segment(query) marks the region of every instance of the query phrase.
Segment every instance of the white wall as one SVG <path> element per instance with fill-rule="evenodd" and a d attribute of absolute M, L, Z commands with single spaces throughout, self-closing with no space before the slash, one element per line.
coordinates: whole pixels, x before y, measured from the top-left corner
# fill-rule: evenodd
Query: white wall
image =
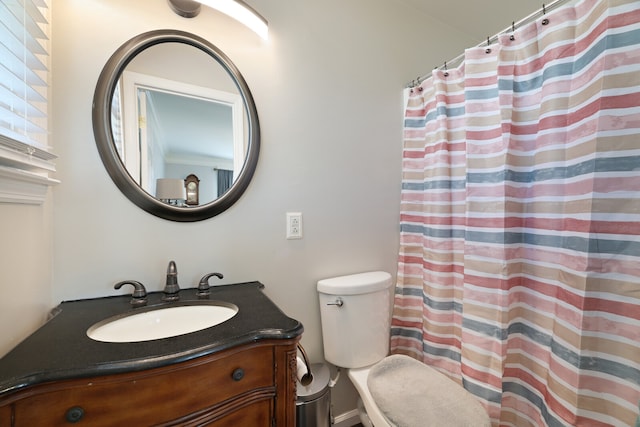
<path fill-rule="evenodd" d="M 139 279 L 152 291 L 162 289 L 168 260 L 177 261 L 181 287 L 194 286 L 200 275 L 217 270 L 226 276 L 222 283 L 259 280 L 267 286 L 265 292 L 289 315 L 300 320 L 306 327 L 302 342 L 314 363 L 322 360 L 322 345 L 315 287 L 317 279 L 374 269 L 396 272 L 401 164 L 402 86 L 473 43 L 395 0 L 249 0 L 270 22 L 271 40 L 264 42 L 232 20 L 206 8 L 195 20 L 180 19 L 163 0 L 53 0 L 53 72 L 52 143 L 59 156 L 57 178 L 63 182 L 53 190 L 53 200 L 40 207 L 1 206 L 3 241 L 0 246 L 5 272 L 2 282 L 2 308 L 0 316 L 0 355 L 41 324 L 49 309 L 61 301 L 114 294 L 113 284 L 122 279 Z M 104 63 L 115 49 L 135 34 L 161 28 L 174 28 L 192 32 L 210 40 L 227 54 L 243 74 L 253 93 L 261 121 L 262 145 L 256 176 L 243 197 L 229 210 L 215 218 L 196 223 L 176 223 L 156 218 L 132 205 L 115 187 L 99 159 L 91 127 L 91 104 L 96 81 Z M 304 240 L 285 240 L 285 212 L 303 212 Z M 337 413 L 353 408 L 353 393 L 344 379 L 335 399 Z M 53 226 L 48 222 L 53 209 Z"/>
<path fill-rule="evenodd" d="M 52 240 L 51 209 L 52 203 L 50 194 L 42 205 L 26 205 L 0 204 L 0 264 L 1 268 L 0 291 L 0 357 L 38 328 L 44 321 L 51 307 L 52 265 Z"/>

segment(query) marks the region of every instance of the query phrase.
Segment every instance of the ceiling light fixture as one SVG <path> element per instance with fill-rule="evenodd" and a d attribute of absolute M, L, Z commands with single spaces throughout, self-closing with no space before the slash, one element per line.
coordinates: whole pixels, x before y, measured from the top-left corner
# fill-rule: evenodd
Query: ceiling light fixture
<path fill-rule="evenodd" d="M 261 37 L 266 40 L 268 39 L 268 25 L 266 20 L 252 8 L 241 0 L 168 0 L 171 7 L 174 12 L 179 15 L 188 18 L 192 18 L 198 15 L 201 9 L 201 4 L 217 10 L 237 20 L 249 28 Z"/>

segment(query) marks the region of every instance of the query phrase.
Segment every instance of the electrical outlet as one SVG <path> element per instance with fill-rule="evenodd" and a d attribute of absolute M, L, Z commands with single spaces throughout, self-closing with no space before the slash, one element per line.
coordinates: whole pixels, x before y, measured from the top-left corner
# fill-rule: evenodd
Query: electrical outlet
<path fill-rule="evenodd" d="M 288 212 L 286 215 L 286 226 L 287 224 L 286 233 L 286 239 L 302 239 L 302 214 L 299 212 Z"/>

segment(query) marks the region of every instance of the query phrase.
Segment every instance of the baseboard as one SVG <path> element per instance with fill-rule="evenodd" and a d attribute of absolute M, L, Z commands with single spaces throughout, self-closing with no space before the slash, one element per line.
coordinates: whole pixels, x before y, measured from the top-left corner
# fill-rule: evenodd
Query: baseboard
<path fill-rule="evenodd" d="M 354 409 L 347 412 L 338 415 L 333 418 L 333 427 L 351 427 L 361 422 L 360 421 L 359 414 L 357 409 Z"/>

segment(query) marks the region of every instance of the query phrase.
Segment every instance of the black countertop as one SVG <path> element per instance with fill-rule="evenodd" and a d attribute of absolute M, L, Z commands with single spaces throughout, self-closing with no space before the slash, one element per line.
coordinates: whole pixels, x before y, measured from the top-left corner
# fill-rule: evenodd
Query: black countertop
<path fill-rule="evenodd" d="M 174 337 L 142 342 L 126 343 L 110 343 L 94 341 L 86 335 L 86 330 L 95 323 L 115 315 L 135 312 L 144 308 L 132 308 L 130 303 L 131 297 L 127 295 L 63 302 L 52 311 L 53 317 L 0 360 L 0 394 L 45 382 L 150 369 L 180 362 L 221 351 L 239 345 L 266 339 L 289 339 L 302 335 L 303 327 L 301 323 L 286 316 L 261 290 L 265 287 L 257 281 L 237 284 L 211 287 L 210 300 L 235 304 L 240 309 L 234 317 L 214 327 Z M 161 300 L 162 292 L 148 293 L 148 306 L 175 306 L 188 301 L 197 301 L 196 289 L 181 289 L 179 302 L 165 302 Z"/>

